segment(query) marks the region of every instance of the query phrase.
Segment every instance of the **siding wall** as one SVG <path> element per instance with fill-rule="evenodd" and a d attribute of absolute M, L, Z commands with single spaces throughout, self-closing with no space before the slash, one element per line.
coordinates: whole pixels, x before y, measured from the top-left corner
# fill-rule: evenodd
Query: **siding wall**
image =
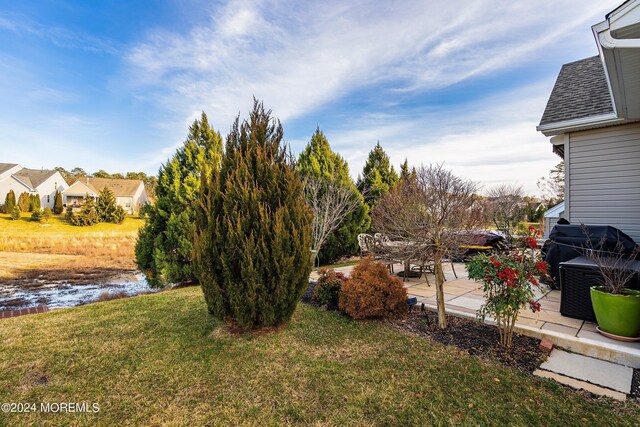
<path fill-rule="evenodd" d="M 59 172 L 57 172 L 45 181 L 38 186 L 37 191 L 41 199 L 41 208 L 43 209 L 46 207 L 53 208 L 56 189 L 61 192 L 69 187 L 65 180 Z"/>
<path fill-rule="evenodd" d="M 567 169 L 568 220 L 574 223 L 611 225 L 622 230 L 640 243 L 640 123 L 573 133 L 569 135 L 569 151 Z"/>

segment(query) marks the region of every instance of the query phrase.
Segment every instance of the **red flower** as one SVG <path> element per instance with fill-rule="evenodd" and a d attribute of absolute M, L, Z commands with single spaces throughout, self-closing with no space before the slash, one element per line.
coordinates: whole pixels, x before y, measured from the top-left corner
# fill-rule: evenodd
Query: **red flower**
<path fill-rule="evenodd" d="M 534 249 L 538 248 L 537 240 L 532 237 L 526 237 L 523 239 L 523 243 L 528 247 Z"/>
<path fill-rule="evenodd" d="M 541 304 L 538 302 L 532 300 L 528 302 L 531 309 L 534 313 L 540 311 L 541 309 Z"/>
<path fill-rule="evenodd" d="M 541 274 L 546 274 L 547 272 L 548 264 L 544 261 L 537 261 L 535 265 L 536 270 Z"/>

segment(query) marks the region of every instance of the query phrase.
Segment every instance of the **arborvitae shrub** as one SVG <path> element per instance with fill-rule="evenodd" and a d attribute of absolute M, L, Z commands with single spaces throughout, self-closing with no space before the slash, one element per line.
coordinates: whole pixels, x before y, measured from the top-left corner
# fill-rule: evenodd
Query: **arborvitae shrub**
<path fill-rule="evenodd" d="M 41 205 L 40 196 L 37 194 L 31 194 L 29 197 L 29 209 L 28 207 L 29 212 L 33 212 L 41 209 Z"/>
<path fill-rule="evenodd" d="M 13 190 L 10 190 L 7 194 L 4 205 L 4 212 L 8 214 L 12 213 L 16 204 L 16 199 L 15 194 Z"/>
<path fill-rule="evenodd" d="M 38 209 L 39 210 L 34 210 L 31 215 L 31 221 L 35 221 L 40 222 L 42 218 L 42 211 Z"/>
<path fill-rule="evenodd" d="M 334 310 L 338 308 L 339 293 L 343 284 L 347 281 L 347 277 L 342 273 L 336 272 L 332 269 L 322 269 L 320 272 L 320 276 L 314 289 L 313 298 L 315 302 L 322 305 L 326 305 L 327 309 Z"/>
<path fill-rule="evenodd" d="M 18 206 L 14 206 L 13 210 L 11 212 L 11 219 L 14 220 L 19 220 L 21 216 L 21 212 L 19 207 Z"/>
<path fill-rule="evenodd" d="M 347 282 L 342 285 L 339 297 L 339 309 L 355 319 L 374 318 L 386 318 L 399 316 L 407 312 L 407 293 L 400 279 L 391 275 L 384 264 L 375 261 L 370 257 L 366 257 L 355 266 L 351 276 Z"/>
<path fill-rule="evenodd" d="M 122 206 L 117 205 L 114 211 L 111 222 L 116 224 L 120 224 L 124 221 L 126 217 L 126 213 Z"/>
<path fill-rule="evenodd" d="M 29 211 L 31 198 L 27 192 L 22 192 L 19 197 L 17 204 L 21 212 L 27 212 Z"/>
<path fill-rule="evenodd" d="M 64 208 L 63 207 L 62 195 L 57 189 L 54 195 L 54 205 L 53 212 L 57 215 L 61 214 L 62 213 Z"/>
<path fill-rule="evenodd" d="M 47 223 L 48 222 L 52 215 L 52 211 L 50 208 L 46 207 L 42 212 L 42 217 L 41 222 Z"/>
<path fill-rule="evenodd" d="M 202 287 L 210 313 L 236 327 L 244 329 L 281 324 L 289 320 L 307 286 L 311 267 L 311 232 L 312 214 L 304 199 L 301 179 L 282 141 L 283 133 L 279 120 L 271 118 L 270 111 L 265 111 L 263 105 L 256 101 L 249 119 L 240 124 L 237 118 L 228 136 L 220 170 L 206 171 L 203 175 L 194 243 L 194 258 L 197 276 Z"/>

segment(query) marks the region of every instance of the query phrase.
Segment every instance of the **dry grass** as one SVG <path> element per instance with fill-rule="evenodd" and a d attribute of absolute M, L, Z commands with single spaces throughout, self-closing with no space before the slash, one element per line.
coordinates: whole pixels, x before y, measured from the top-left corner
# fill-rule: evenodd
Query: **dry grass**
<path fill-rule="evenodd" d="M 127 298 L 128 296 L 129 295 L 125 292 L 121 292 L 123 291 L 116 292 L 104 291 L 99 296 L 96 301 L 99 302 L 104 302 L 118 299 Z"/>
<path fill-rule="evenodd" d="M 528 373 L 500 365 L 395 329 L 379 322 L 362 322 L 300 304 L 290 324 L 270 333 L 239 335 L 230 333 L 208 314 L 201 289 L 192 287 L 0 321 L 0 402 L 87 402 L 100 404 L 100 413 L 0 413 L 0 425 L 316 425 L 393 426 L 424 425 L 559 425 L 638 425 L 640 406 L 634 402 L 619 403 L 606 399 L 594 399 Z"/>
<path fill-rule="evenodd" d="M 93 279 L 102 275 L 111 276 L 120 272 L 129 272 L 135 269 L 134 248 L 138 229 L 145 221 L 135 218 L 127 218 L 123 224 L 100 224 L 90 227 L 78 227 L 67 224 L 61 216 L 53 216 L 47 225 L 23 219 L 14 222 L 6 215 L 0 215 L 0 281 L 27 279 L 38 277 L 53 280 L 61 280 L 71 277 L 81 278 L 88 276 Z"/>

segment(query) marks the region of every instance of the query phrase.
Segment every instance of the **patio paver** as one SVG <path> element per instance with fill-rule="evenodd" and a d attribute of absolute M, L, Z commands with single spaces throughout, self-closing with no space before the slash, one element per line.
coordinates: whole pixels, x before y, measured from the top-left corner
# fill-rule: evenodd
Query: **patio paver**
<path fill-rule="evenodd" d="M 597 332 L 593 323 L 563 316 L 559 313 L 560 290 L 536 290 L 536 300 L 541 303 L 543 309 L 536 314 L 527 309 L 521 310 L 516 326 L 517 332 L 537 338 L 548 338 L 555 346 L 565 348 L 573 352 L 600 359 L 617 363 L 635 368 L 640 368 L 640 343 L 628 343 L 616 341 L 605 337 Z M 449 263 L 443 265 L 446 279 L 444 287 L 446 311 L 451 314 L 469 318 L 477 318 L 476 311 L 483 301 L 483 295 L 480 284 L 468 279 L 464 264 L 456 264 L 455 268 L 459 278 L 455 280 Z M 436 300 L 435 277 L 429 274 L 428 278 L 431 286 L 427 286 L 425 277 L 408 279 L 404 284 L 409 295 L 417 298 L 419 304 L 423 303 L 431 310 L 436 310 Z M 343 267 L 335 270 L 349 274 L 353 267 Z M 395 265 L 395 272 L 402 271 L 402 265 Z M 488 318 L 485 323 L 495 323 Z"/>

